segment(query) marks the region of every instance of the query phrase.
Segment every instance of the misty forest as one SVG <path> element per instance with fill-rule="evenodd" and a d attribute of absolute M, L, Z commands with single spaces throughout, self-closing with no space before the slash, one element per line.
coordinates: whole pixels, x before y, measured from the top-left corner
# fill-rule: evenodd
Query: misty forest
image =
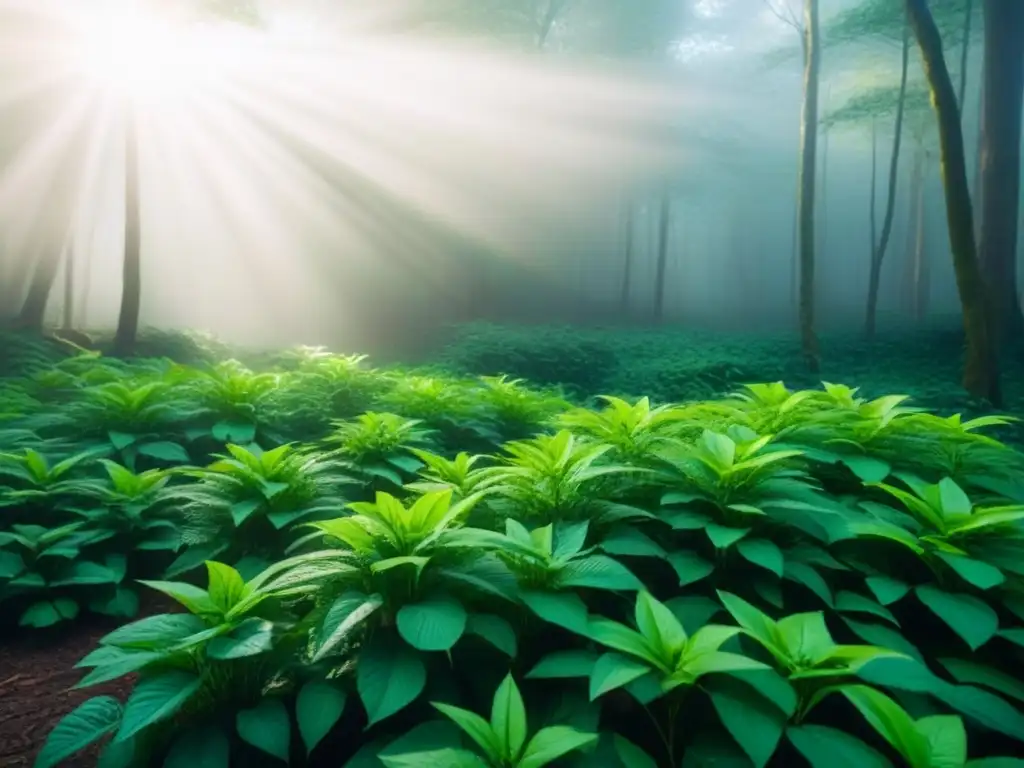
<path fill-rule="evenodd" d="M 1024 768 L 1024 342 L 1021 173 L 1024 1 L 1009 0 L 0 0 L 0 766 L 7 768 L 422 768 Z"/>

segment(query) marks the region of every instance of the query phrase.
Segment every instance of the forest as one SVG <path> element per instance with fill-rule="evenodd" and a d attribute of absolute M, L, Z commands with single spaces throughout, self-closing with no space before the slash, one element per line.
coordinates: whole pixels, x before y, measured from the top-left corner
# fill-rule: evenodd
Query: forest
<path fill-rule="evenodd" d="M 339 5 L 271 0 L 0 0 L 0 576 L 0 766 L 9 767 L 652 768 L 1024 768 L 1024 321 L 1020 275 L 1024 1 L 996 0 L 365 0 Z"/>

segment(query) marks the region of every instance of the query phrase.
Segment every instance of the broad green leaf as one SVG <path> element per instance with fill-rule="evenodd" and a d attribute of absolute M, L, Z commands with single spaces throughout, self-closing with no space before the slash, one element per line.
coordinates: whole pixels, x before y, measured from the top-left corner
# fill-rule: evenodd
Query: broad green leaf
<path fill-rule="evenodd" d="M 737 549 L 741 555 L 750 562 L 774 573 L 782 578 L 784 566 L 784 559 L 781 550 L 772 542 L 765 539 L 748 538 L 737 542 Z"/>
<path fill-rule="evenodd" d="M 457 707 L 441 703 L 434 702 L 432 705 L 451 720 L 479 746 L 492 763 L 501 763 L 503 759 L 503 751 L 491 726 L 485 719 L 470 711 Z"/>
<path fill-rule="evenodd" d="M 209 728 L 190 729 L 177 738 L 172 745 L 164 764 L 164 768 L 229 768 L 230 758 L 230 743 L 226 734 L 220 728 L 208 727 Z"/>
<path fill-rule="evenodd" d="M 490 723 L 500 753 L 513 763 L 517 760 L 526 741 L 527 733 L 527 723 L 525 706 L 521 695 L 511 674 L 504 678 L 493 698 Z"/>
<path fill-rule="evenodd" d="M 804 666 L 813 665 L 824 659 L 835 646 L 828 629 L 822 612 L 811 612 L 787 616 L 777 623 L 779 634 L 792 660 Z"/>
<path fill-rule="evenodd" d="M 913 766 L 927 766 L 929 759 L 929 751 L 927 741 L 918 731 L 913 720 L 897 703 L 881 692 L 863 685 L 849 685 L 839 689 L 862 714 L 870 725 Z"/>
<path fill-rule="evenodd" d="M 470 614 L 467 620 L 466 627 L 466 633 L 480 637 L 513 659 L 517 653 L 517 638 L 514 630 L 508 621 L 499 616 L 488 614 Z"/>
<path fill-rule="evenodd" d="M 281 699 L 268 697 L 263 699 L 256 707 L 239 711 L 236 715 L 236 725 L 239 736 L 248 743 L 264 752 L 287 762 L 289 758 L 291 727 L 288 711 Z"/>
<path fill-rule="evenodd" d="M 535 679 L 589 677 L 600 655 L 596 652 L 584 650 L 572 650 L 551 653 L 543 658 L 527 673 L 526 678 Z"/>
<path fill-rule="evenodd" d="M 597 659 L 592 666 L 589 685 L 589 698 L 593 701 L 608 692 L 624 686 L 628 684 L 651 671 L 651 667 L 644 663 L 627 657 L 617 653 L 605 653 Z"/>
<path fill-rule="evenodd" d="M 560 570 L 558 576 L 558 585 L 562 588 L 572 588 L 587 587 L 596 589 L 619 590 L 641 590 L 644 584 L 626 567 L 612 558 L 602 555 L 592 555 L 587 557 L 571 561 Z"/>
<path fill-rule="evenodd" d="M 317 634 L 318 647 L 312 660 L 319 661 L 333 651 L 350 633 L 383 605 L 383 598 L 377 594 L 368 596 L 358 592 L 346 592 L 336 599 L 327 612 Z"/>
<path fill-rule="evenodd" d="M 208 560 L 206 564 L 208 571 L 209 585 L 207 590 L 209 598 L 221 612 L 228 613 L 244 595 L 246 590 L 245 583 L 238 571 L 226 564 Z"/>
<path fill-rule="evenodd" d="M 296 718 L 299 731 L 308 755 L 330 731 L 340 719 L 344 712 L 347 701 L 347 693 L 338 686 L 325 681 L 312 680 L 303 685 L 298 694 L 296 702 Z"/>
<path fill-rule="evenodd" d="M 150 649 L 170 646 L 190 636 L 205 630 L 207 626 L 200 617 L 191 614 L 160 614 L 144 618 L 118 628 L 101 639 L 100 644 L 143 649 Z"/>
<path fill-rule="evenodd" d="M 950 658 L 941 658 L 940 662 L 950 673 L 958 683 L 980 685 L 996 691 L 1008 697 L 1024 703 L 1024 682 L 1011 675 L 993 667 L 987 666 L 977 662 Z"/>
<path fill-rule="evenodd" d="M 757 768 L 764 768 L 775 752 L 786 726 L 787 718 L 779 709 L 748 686 L 739 681 L 726 676 L 720 676 L 706 684 L 712 703 L 722 723 Z"/>
<path fill-rule="evenodd" d="M 646 752 L 629 740 L 617 734 L 613 734 L 612 739 L 614 750 L 623 768 L 657 768 L 657 763 Z"/>
<path fill-rule="evenodd" d="M 835 609 L 841 612 L 854 613 L 868 613 L 884 619 L 899 627 L 899 623 L 893 614 L 884 607 L 867 597 L 850 591 L 841 591 L 836 594 Z"/>
<path fill-rule="evenodd" d="M 598 738 L 597 734 L 584 733 L 568 726 L 560 725 L 545 727 L 535 735 L 527 745 L 522 757 L 519 762 L 517 768 L 543 768 L 569 753 L 586 747 L 596 742 Z"/>
<path fill-rule="evenodd" d="M 687 586 L 703 579 L 710 575 L 714 570 L 714 565 L 690 550 L 679 550 L 670 553 L 667 557 L 669 563 L 675 571 L 679 579 L 679 586 Z"/>
<path fill-rule="evenodd" d="M 889 627 L 880 624 L 856 621 L 843 616 L 843 621 L 858 637 L 866 642 L 876 646 L 888 648 L 906 654 L 919 662 L 923 662 L 923 656 L 919 650 L 898 632 Z"/>
<path fill-rule="evenodd" d="M 750 532 L 750 528 L 735 528 L 723 526 L 715 523 L 710 523 L 704 527 L 705 532 L 712 543 L 718 549 L 726 549 L 740 540 Z"/>
<path fill-rule="evenodd" d="M 923 718 L 917 721 L 916 728 L 927 740 L 929 755 L 929 768 L 961 768 L 967 762 L 967 735 L 962 719 L 952 715 L 937 715 Z"/>
<path fill-rule="evenodd" d="M 945 592 L 932 585 L 921 585 L 915 589 L 919 599 L 963 639 L 975 651 L 987 642 L 997 633 L 999 628 L 998 615 L 991 607 L 979 599 L 967 594 Z"/>
<path fill-rule="evenodd" d="M 570 630 L 579 634 L 586 634 L 588 625 L 588 614 L 586 606 L 578 595 L 573 592 L 558 592 L 524 591 L 521 595 L 521 599 L 531 611 L 545 621 Z"/>
<path fill-rule="evenodd" d="M 687 635 L 681 624 L 669 608 L 657 600 L 647 591 L 641 591 L 637 597 L 634 613 L 637 626 L 640 632 L 655 650 L 667 660 L 673 659 L 687 641 Z"/>
<path fill-rule="evenodd" d="M 827 583 L 817 570 L 810 566 L 803 563 L 787 561 L 785 565 L 784 577 L 788 579 L 804 585 L 830 607 L 834 605 L 832 594 Z"/>
<path fill-rule="evenodd" d="M 373 642 L 361 652 L 356 669 L 357 689 L 368 715 L 370 726 L 398 712 L 418 697 L 426 683 L 426 668 L 416 653 L 408 646 L 394 639 L 375 636 Z"/>
<path fill-rule="evenodd" d="M 139 583 L 163 593 L 180 603 L 193 614 L 201 615 L 218 614 L 219 610 L 216 605 L 211 599 L 207 591 L 193 585 L 183 582 L 155 581 L 140 581 Z"/>
<path fill-rule="evenodd" d="M 115 738 L 116 741 L 125 741 L 153 723 L 166 719 L 176 714 L 201 685 L 201 678 L 193 673 L 175 670 L 144 678 L 137 683 L 125 705 L 120 728 Z"/>
<path fill-rule="evenodd" d="M 718 595 L 724 606 L 740 626 L 779 660 L 784 661 L 788 659 L 788 654 L 776 623 L 769 617 L 754 606 L 733 594 L 719 590 Z"/>
<path fill-rule="evenodd" d="M 151 457 L 165 462 L 179 464 L 186 464 L 190 461 L 190 457 L 186 450 L 178 443 L 166 441 L 160 441 L 141 444 L 138 448 L 139 454 Z"/>
<path fill-rule="evenodd" d="M 271 622 L 253 617 L 244 621 L 228 634 L 211 639 L 207 646 L 207 655 L 212 658 L 220 660 L 238 659 L 252 656 L 272 650 L 273 646 L 273 632 L 274 626 Z"/>
<path fill-rule="evenodd" d="M 1002 571 L 990 564 L 983 561 L 951 553 L 935 552 L 936 556 L 948 565 L 963 579 L 970 584 L 982 590 L 990 589 L 1005 582 L 1006 578 Z"/>
<path fill-rule="evenodd" d="M 52 626 L 64 620 L 73 618 L 77 615 L 78 609 L 77 603 L 67 598 L 60 598 L 53 601 L 40 601 L 32 604 L 20 614 L 19 625 L 40 628 Z"/>
<path fill-rule="evenodd" d="M 387 768 L 421 768 L 426 765 L 435 768 L 490 768 L 490 764 L 476 754 L 467 750 L 448 747 L 443 747 L 436 749 L 407 753 L 383 754 L 377 755 L 365 768 L 374 768 L 381 763 Z M 345 768 L 364 768 L 362 765 L 356 766 L 349 762 Z"/>
<path fill-rule="evenodd" d="M 891 762 L 876 750 L 855 737 L 837 729 L 818 725 L 789 726 L 785 735 L 814 768 L 891 768 Z"/>
<path fill-rule="evenodd" d="M 266 503 L 264 499 L 245 499 L 233 503 L 230 508 L 232 519 L 236 528 L 241 526 L 258 510 Z"/>
<path fill-rule="evenodd" d="M 403 639 L 415 648 L 424 651 L 446 651 L 452 648 L 466 630 L 467 614 L 460 602 L 447 598 L 437 598 L 416 603 L 406 604 L 397 613 L 397 628 Z"/>
<path fill-rule="evenodd" d="M 121 716 L 121 704 L 111 696 L 101 696 L 88 699 L 60 720 L 49 734 L 34 764 L 38 768 L 51 768 L 118 728 Z"/>

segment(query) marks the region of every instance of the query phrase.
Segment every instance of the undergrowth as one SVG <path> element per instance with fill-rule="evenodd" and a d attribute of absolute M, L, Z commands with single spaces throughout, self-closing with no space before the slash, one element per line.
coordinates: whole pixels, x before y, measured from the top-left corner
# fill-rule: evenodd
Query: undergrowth
<path fill-rule="evenodd" d="M 607 397 L 591 408 L 512 380 L 371 369 L 364 360 L 304 348 L 258 370 L 228 360 L 193 367 L 151 357 L 124 363 L 93 354 L 51 358 L 25 341 L 35 371 L 6 382 L 0 437 L 0 616 L 5 631 L 49 631 L 87 611 L 133 619 L 146 592 L 170 595 L 182 609 L 125 623 L 80 662 L 83 687 L 138 674 L 127 702 L 96 695 L 66 717 L 52 732 L 36 764 L 45 768 L 104 738 L 103 766 L 274 765 L 501 767 L 883 766 L 1001 768 L 1018 765 L 1024 737 L 1024 588 L 1024 455 L 986 434 L 1007 420 L 930 414 L 900 394 L 869 397 L 839 384 L 792 390 L 781 383 L 737 385 L 730 395 L 677 402 Z"/>

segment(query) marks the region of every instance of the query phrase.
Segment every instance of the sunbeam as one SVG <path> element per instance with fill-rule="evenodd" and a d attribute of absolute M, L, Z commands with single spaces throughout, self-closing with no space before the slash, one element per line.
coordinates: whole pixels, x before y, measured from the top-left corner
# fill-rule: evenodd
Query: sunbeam
<path fill-rule="evenodd" d="M 361 15 L 310 3 L 259 6 L 259 23 L 245 24 L 218 16 L 191 2 L 0 0 L 0 106 L 19 126 L 5 138 L 0 179 L 0 223 L 7 234 L 4 257 L 7 311 L 14 311 L 29 282 L 56 275 L 60 249 L 70 242 L 75 260 L 90 267 L 77 289 L 78 313 L 91 325 L 109 325 L 116 319 L 124 224 L 124 146 L 127 121 L 132 120 L 139 143 L 144 324 L 204 326 L 233 338 L 271 341 L 339 333 L 338 327 L 385 313 L 392 322 L 429 290 L 446 306 L 477 301 L 472 288 L 496 269 L 534 269 L 557 277 L 559 250 L 589 248 L 612 232 L 592 227 L 595 210 L 613 212 L 624 187 L 665 178 L 687 158 L 678 134 L 684 110 L 697 108 L 706 93 L 681 88 L 678 81 L 625 67 L 522 55 L 413 33 L 380 32 Z"/>

